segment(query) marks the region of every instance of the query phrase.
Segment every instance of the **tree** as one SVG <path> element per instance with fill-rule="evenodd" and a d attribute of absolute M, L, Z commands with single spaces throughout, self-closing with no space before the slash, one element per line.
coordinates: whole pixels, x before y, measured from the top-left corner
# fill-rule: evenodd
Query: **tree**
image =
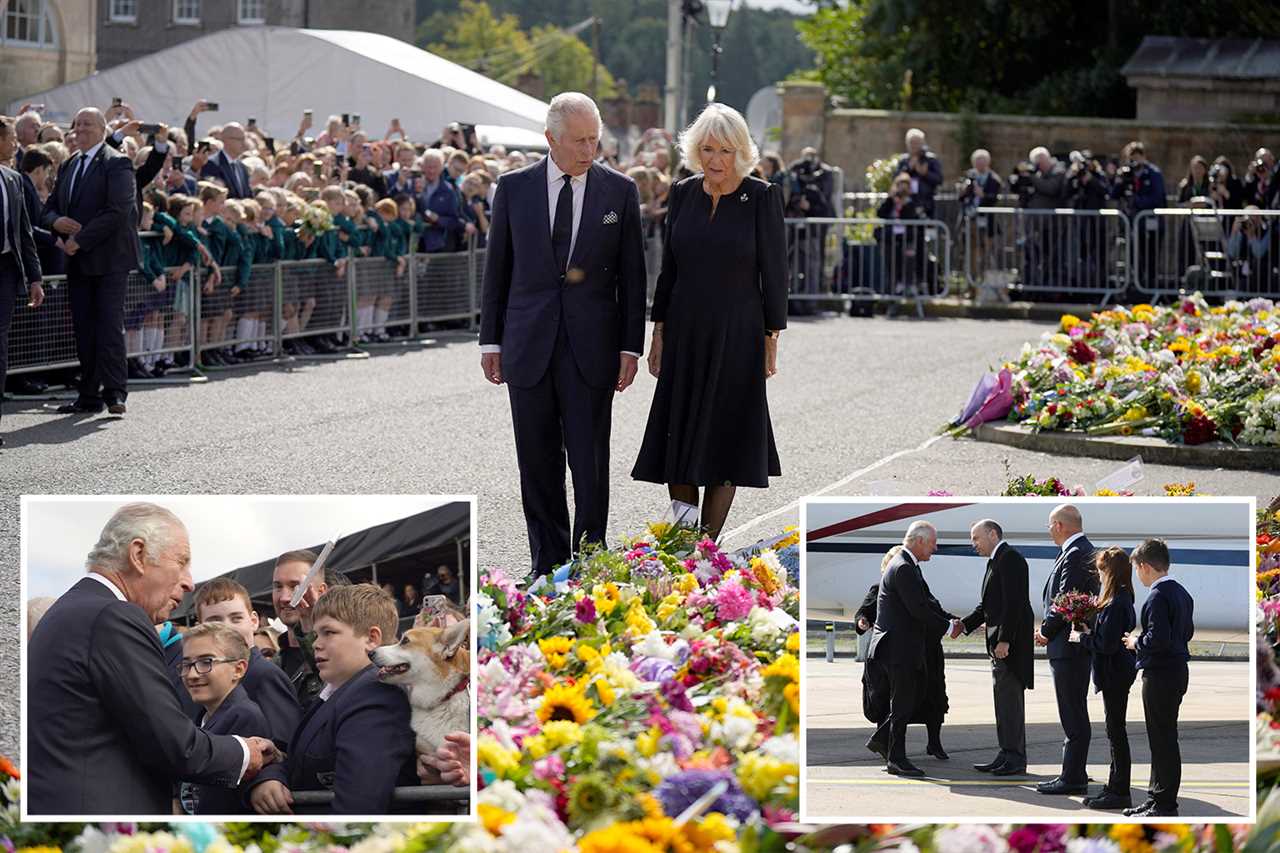
<path fill-rule="evenodd" d="M 534 58 L 528 38 L 520 28 L 517 17 L 509 14 L 498 18 L 483 0 L 461 0 L 459 10 L 450 16 L 449 26 L 441 42 L 432 44 L 427 48 L 432 52 L 508 85 L 513 85 L 519 75 Z"/>
<path fill-rule="evenodd" d="M 529 66 L 541 77 L 546 94 L 567 91 L 592 93 L 593 79 L 593 55 L 591 49 L 577 36 L 569 34 L 554 25 L 534 27 L 532 33 L 533 59 Z M 596 100 L 612 97 L 617 93 L 614 79 L 607 68 L 601 63 L 595 66 L 594 80 L 596 84 L 595 95 Z"/>

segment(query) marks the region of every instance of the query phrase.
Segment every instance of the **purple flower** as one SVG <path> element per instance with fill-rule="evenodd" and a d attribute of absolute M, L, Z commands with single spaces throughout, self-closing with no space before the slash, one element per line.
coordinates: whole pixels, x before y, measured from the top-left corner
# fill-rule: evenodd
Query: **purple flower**
<path fill-rule="evenodd" d="M 597 613 L 593 598 L 590 596 L 585 596 L 576 603 L 575 612 L 575 620 L 581 623 L 592 624 L 596 622 L 597 618 Z"/>
<path fill-rule="evenodd" d="M 729 786 L 714 802 L 709 809 L 745 822 L 760 810 L 753 798 L 745 794 L 732 774 L 727 771 L 709 770 L 689 770 L 680 772 L 664 780 L 654 792 L 668 817 L 677 817 L 718 783 L 725 782 Z"/>
<path fill-rule="evenodd" d="M 721 585 L 716 594 L 716 601 L 718 618 L 723 622 L 735 621 L 746 617 L 750 612 L 755 601 L 750 593 L 735 579 Z"/>
<path fill-rule="evenodd" d="M 673 677 L 675 670 L 675 665 L 670 661 L 661 658 L 651 657 L 642 657 L 632 663 L 631 668 L 642 680 L 653 682 L 664 682 L 669 680 Z"/>
<path fill-rule="evenodd" d="M 693 713 L 695 709 L 686 694 L 684 686 L 673 678 L 662 682 L 661 691 L 670 706 L 674 709 Z"/>

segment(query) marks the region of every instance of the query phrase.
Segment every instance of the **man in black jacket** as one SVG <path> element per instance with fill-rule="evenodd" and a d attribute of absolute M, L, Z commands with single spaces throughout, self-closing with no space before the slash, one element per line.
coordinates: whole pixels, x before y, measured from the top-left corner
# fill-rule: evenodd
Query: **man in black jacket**
<path fill-rule="evenodd" d="M 277 754 L 269 739 L 210 735 L 183 715 L 167 673 L 156 628 L 192 589 L 189 536 L 182 522 L 168 510 L 150 503 L 126 504 L 111 517 L 86 561 L 90 572 L 51 606 L 28 641 L 27 694 L 30 709 L 26 746 L 29 813 L 46 817 L 89 814 L 159 816 L 170 813 L 173 784 L 180 779 L 227 787 L 252 779 Z"/>
<path fill-rule="evenodd" d="M 6 165 L 12 158 L 16 144 L 14 129 L 7 119 L 0 117 L 0 392 L 4 388 L 8 357 L 8 336 L 14 310 L 20 294 L 27 295 L 29 307 L 36 308 L 43 302 L 42 275 L 31 224 L 25 202 L 21 176 Z M 0 436 L 0 447 L 4 439 Z"/>
<path fill-rule="evenodd" d="M 1004 540 L 1001 526 L 993 520 L 985 519 L 972 526 L 970 537 L 975 550 L 988 559 L 981 590 L 981 601 L 971 614 L 952 627 L 952 637 L 958 636 L 960 629 L 969 634 L 985 623 L 987 650 L 992 662 L 993 689 L 999 753 L 992 762 L 974 765 L 975 769 L 1000 776 L 1019 775 L 1026 771 L 1025 690 L 1033 688 L 1033 612 L 1029 602 L 1028 565 L 1024 557 Z"/>
<path fill-rule="evenodd" d="M 61 235 L 68 260 L 67 273 L 73 326 L 81 376 L 76 402 L 60 407 L 58 412 L 94 414 L 102 411 L 104 403 L 111 414 L 119 416 L 125 413 L 127 373 L 124 331 L 124 307 L 128 272 L 138 266 L 139 256 L 137 189 L 133 166 L 128 157 L 105 145 L 106 124 L 101 111 L 88 107 L 77 113 L 73 125 L 79 151 L 61 167 L 56 184 L 43 211 L 43 226 Z"/>
<path fill-rule="evenodd" d="M 1035 643 L 1047 647 L 1060 720 L 1065 734 L 1062 769 L 1058 778 L 1037 785 L 1038 792 L 1045 794 L 1086 794 L 1088 778 L 1086 768 L 1091 733 L 1087 702 L 1092 658 L 1080 645 L 1069 643 L 1071 626 L 1062 615 L 1052 612 L 1053 601 L 1065 592 L 1084 592 L 1097 596 L 1100 584 L 1093 568 L 1093 546 L 1084 534 L 1081 512 L 1074 506 L 1065 504 L 1057 507 L 1050 513 L 1049 532 L 1053 541 L 1061 550 L 1043 590 L 1043 619 Z"/>
<path fill-rule="evenodd" d="M 1168 575 L 1170 560 L 1168 547 L 1161 539 L 1145 540 L 1130 556 L 1140 579 L 1151 590 L 1141 610 L 1141 634 L 1126 636 L 1126 647 L 1138 653 L 1137 667 L 1142 672 L 1144 716 L 1151 755 L 1151 778 L 1147 801 L 1140 806 L 1123 811 L 1126 816 L 1157 817 L 1178 817 L 1177 797 L 1181 779 L 1181 761 L 1177 727 L 1180 704 L 1189 684 L 1189 642 L 1194 634 L 1193 600 L 1187 590 Z"/>
<path fill-rule="evenodd" d="M 948 621 L 933 607 L 920 567 L 937 551 L 937 530 L 928 522 L 916 521 L 909 527 L 903 543 L 903 549 L 889 564 L 882 576 L 877 603 L 877 613 L 868 655 L 887 669 L 890 683 L 890 705 L 889 714 L 868 743 L 868 748 L 879 752 L 879 745 L 887 743 L 886 768 L 890 774 L 919 777 L 925 774 L 905 756 L 905 732 L 919 699 L 924 676 L 926 636 L 935 630 L 941 632 Z"/>

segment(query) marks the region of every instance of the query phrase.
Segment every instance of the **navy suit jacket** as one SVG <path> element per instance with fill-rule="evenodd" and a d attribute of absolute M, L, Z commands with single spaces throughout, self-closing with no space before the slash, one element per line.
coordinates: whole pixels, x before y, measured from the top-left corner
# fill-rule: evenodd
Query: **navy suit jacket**
<path fill-rule="evenodd" d="M 85 577 L 55 602 L 37 626 L 28 645 L 27 694 L 30 711 L 25 749 L 29 813 L 42 816 L 88 814 L 144 816 L 171 814 L 172 785 L 180 779 L 235 787 L 245 754 L 237 739 L 205 733 L 182 713 L 165 670 L 163 652 L 154 626 L 140 606 L 120 600 L 99 581 Z"/>
<path fill-rule="evenodd" d="M 245 690 L 243 682 L 232 690 L 201 728 L 209 734 L 228 735 L 238 735 L 244 737 L 270 737 L 271 728 L 262 711 Z M 195 785 L 196 806 L 195 813 L 201 815 L 239 815 L 248 811 L 237 788 L 205 785 Z"/>
<path fill-rule="evenodd" d="M 101 276 L 128 272 L 138 267 L 141 250 L 137 231 L 138 215 L 136 179 L 131 159 L 104 143 L 98 150 L 87 172 L 70 186 L 84 156 L 82 151 L 67 159 L 60 169 L 54 189 L 46 201 L 42 217 L 42 226 L 53 232 L 53 222 L 65 215 L 81 224 L 81 230 L 74 236 L 80 250 L 66 262 L 69 275 Z"/>
<path fill-rule="evenodd" d="M 27 213 L 32 229 L 43 276 L 58 275 L 64 273 L 66 257 L 56 244 L 58 236 L 43 226 L 42 215 L 43 204 L 34 183 L 27 174 L 20 175 Z"/>
<path fill-rule="evenodd" d="M 1052 612 L 1052 602 L 1057 596 L 1069 591 L 1086 592 L 1097 596 L 1099 590 L 1099 584 L 1093 561 L 1094 547 L 1083 534 L 1073 542 L 1057 559 L 1043 590 L 1043 618 L 1040 630 L 1042 635 L 1049 640 L 1047 651 L 1049 660 L 1088 656 L 1089 652 L 1080 645 L 1069 643 L 1070 625 L 1062 616 Z"/>
<path fill-rule="evenodd" d="M 416 759 L 410 709 L 406 695 L 401 687 L 379 683 L 375 667 L 371 665 L 354 676 L 324 701 L 318 699 L 307 708 L 290 743 L 286 763 L 266 766 L 253 784 L 272 779 L 284 783 L 293 791 L 331 789 L 335 795 L 332 805 L 312 808 L 295 806 L 295 811 L 335 814 L 385 814 L 391 810 L 391 794 L 396 785 L 417 785 Z"/>
<path fill-rule="evenodd" d="M 1001 642 L 1009 643 L 1009 652 L 1006 663 L 1027 689 L 1032 689 L 1034 677 L 1033 666 L 1034 644 L 1033 633 L 1034 615 L 1029 598 L 1029 568 L 1024 556 L 1006 541 L 988 561 L 982 584 L 980 604 L 962 621 L 967 634 L 985 623 L 986 649 L 994 660 L 996 646 Z"/>
<path fill-rule="evenodd" d="M 460 194 L 446 173 L 442 173 L 434 191 L 429 196 L 425 190 L 416 197 L 417 209 L 426 226 L 422 232 L 419 244 L 419 251 L 429 253 L 456 251 L 461 247 L 462 237 L 466 222 L 462 209 Z M 439 216 L 438 221 L 432 222 L 425 215 L 428 210 Z"/>
<path fill-rule="evenodd" d="M 244 163 L 229 158 L 225 165 L 223 161 L 224 154 L 221 152 L 209 158 L 202 168 L 200 174 L 201 178 L 212 178 L 221 181 L 228 190 L 228 197 L 232 199 L 244 199 L 253 197 L 253 191 L 250 185 L 250 178 L 247 168 Z"/>
<path fill-rule="evenodd" d="M 301 709 L 291 682 L 283 669 L 262 656 L 261 652 L 256 646 L 251 648 L 248 668 L 242 684 L 249 697 L 261 710 L 269 726 L 270 738 L 281 750 L 287 750 L 290 740 L 297 728 L 301 715 Z"/>
<path fill-rule="evenodd" d="M 1190 658 L 1188 644 L 1194 634 L 1193 613 L 1193 600 L 1185 588 L 1171 578 L 1153 585 L 1141 611 L 1142 632 L 1137 641 L 1137 668 L 1147 671 L 1184 667 Z"/>
<path fill-rule="evenodd" d="M 559 330 L 563 323 L 576 364 L 588 385 L 598 389 L 616 384 L 622 352 L 644 352 L 646 280 L 638 191 L 632 179 L 596 162 L 588 171 L 579 228 L 569 263 L 570 276 L 556 269 L 551 237 L 546 160 L 501 176 L 494 200 L 485 267 L 481 316 L 480 344 L 501 344 L 503 378 L 515 387 L 532 387 L 548 369 Z"/>
<path fill-rule="evenodd" d="M 24 176 L 0 164 L 0 182 L 6 195 L 8 208 L 8 238 L 12 253 L 17 262 L 24 289 L 27 283 L 41 282 L 42 271 L 23 186 Z"/>
<path fill-rule="evenodd" d="M 1133 593 L 1128 590 L 1118 590 L 1111 602 L 1099 612 L 1092 632 L 1082 635 L 1080 645 L 1092 653 L 1092 676 L 1096 690 L 1100 692 L 1109 688 L 1122 687 L 1126 689 L 1131 686 L 1136 676 L 1136 658 L 1135 653 L 1124 646 L 1123 639 L 1136 625 Z"/>
<path fill-rule="evenodd" d="M 949 614 L 944 614 L 936 600 L 931 596 L 920 569 L 914 558 L 904 551 L 895 556 L 883 574 L 879 587 L 876 618 L 868 656 L 884 664 L 920 668 L 924 667 L 926 638 L 938 635 L 948 623 Z"/>

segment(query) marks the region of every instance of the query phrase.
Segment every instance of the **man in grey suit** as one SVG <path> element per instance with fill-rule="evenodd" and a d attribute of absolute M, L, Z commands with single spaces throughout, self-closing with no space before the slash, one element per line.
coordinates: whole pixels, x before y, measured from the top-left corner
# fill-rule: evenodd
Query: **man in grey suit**
<path fill-rule="evenodd" d="M 31 223 L 28 219 L 21 176 L 6 165 L 12 160 L 17 141 L 13 126 L 7 118 L 0 116 L 0 393 L 4 389 L 8 360 L 8 337 L 14 311 L 20 295 L 25 295 L 28 300 L 28 307 L 37 308 L 43 302 L 42 271 L 38 257 Z M 4 438 L 0 435 L 0 447 Z"/>
<path fill-rule="evenodd" d="M 596 104 L 580 93 L 563 93 L 552 99 L 546 121 L 550 155 L 534 165 L 503 175 L 496 188 L 485 269 L 480 334 L 482 371 L 489 382 L 508 385 L 524 510 L 531 550 L 532 576 L 544 575 L 568 560 L 583 541 L 603 543 L 608 516 L 610 435 L 612 396 L 632 385 L 643 348 L 646 279 L 638 190 L 631 178 L 595 162 L 602 124 Z M 566 455 L 573 482 L 575 509 L 571 531 L 565 486 Z"/>
<path fill-rule="evenodd" d="M 108 521 L 86 561 L 89 573 L 50 607 L 33 632 L 28 645 L 27 692 L 29 711 L 26 749 L 29 814 L 43 817 L 99 814 L 159 817 L 171 813 L 172 786 L 177 779 L 231 788 L 250 780 L 277 755 L 270 739 L 209 735 L 183 714 L 165 668 L 163 652 L 156 629 L 192 588 L 189 539 L 183 523 L 169 511 L 153 504 L 137 503 L 121 507 Z"/>
<path fill-rule="evenodd" d="M 937 550 L 937 531 L 933 525 L 924 521 L 915 521 L 910 526 L 904 538 L 902 551 L 894 557 L 883 573 L 879 588 L 876 617 L 868 657 L 879 662 L 888 671 L 890 687 L 889 713 L 869 742 L 868 747 L 875 751 L 887 743 L 886 768 L 890 774 L 905 776 L 924 776 L 923 772 L 905 756 L 905 732 L 922 694 L 925 679 L 926 637 L 942 633 L 949 621 L 933 604 L 921 571 L 921 563 L 928 561 Z"/>

